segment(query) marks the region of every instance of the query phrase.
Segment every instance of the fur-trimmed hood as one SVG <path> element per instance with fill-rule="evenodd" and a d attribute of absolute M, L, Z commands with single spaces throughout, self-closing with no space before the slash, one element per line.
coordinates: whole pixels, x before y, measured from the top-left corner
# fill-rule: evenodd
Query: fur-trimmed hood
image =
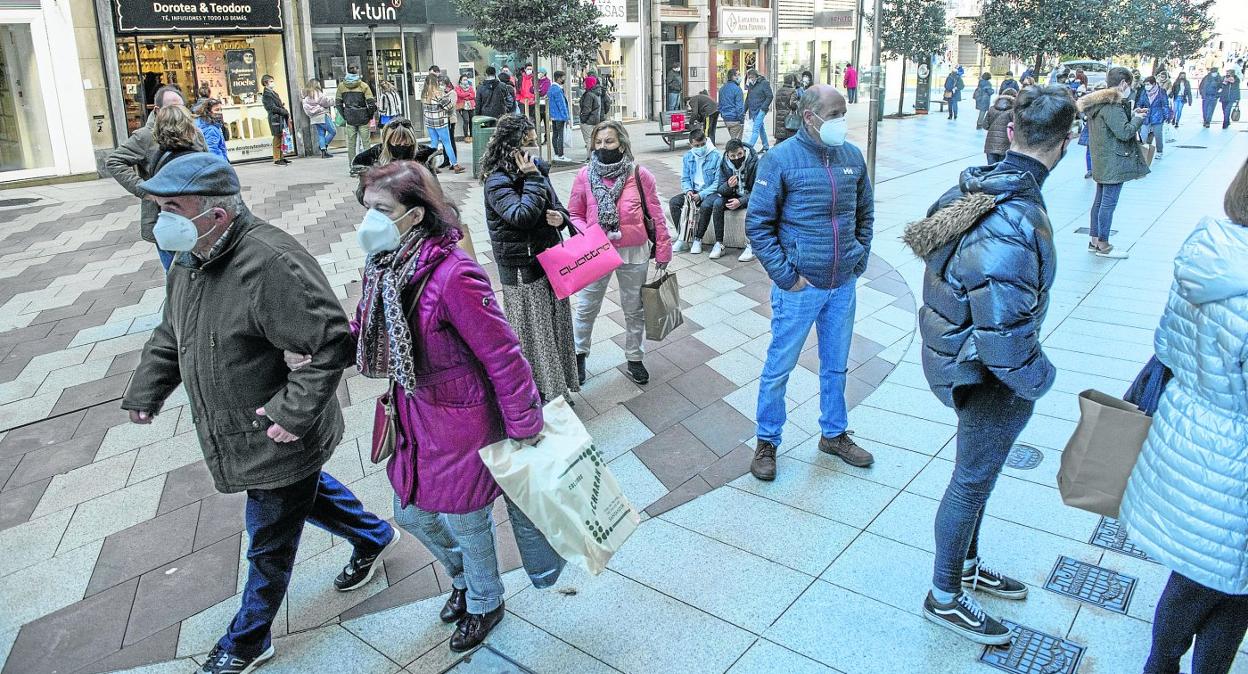
<path fill-rule="evenodd" d="M 1095 110 L 1106 105 L 1121 105 L 1127 98 L 1121 94 L 1116 87 L 1110 87 L 1090 93 L 1085 95 L 1077 101 L 1077 106 L 1079 111 L 1086 114 L 1095 114 Z"/>
<path fill-rule="evenodd" d="M 993 103 L 994 108 L 1001 111 L 1009 110 L 1014 108 L 1016 101 L 1016 97 L 1004 94 L 1000 94 Z"/>
<path fill-rule="evenodd" d="M 1020 196 L 1030 196 L 1040 200 L 1040 187 L 1030 174 L 998 166 L 970 167 L 961 174 L 958 187 L 950 191 L 926 217 L 907 226 L 902 237 L 903 241 L 919 257 L 925 259 L 949 243 L 961 237 L 1004 201 Z"/>

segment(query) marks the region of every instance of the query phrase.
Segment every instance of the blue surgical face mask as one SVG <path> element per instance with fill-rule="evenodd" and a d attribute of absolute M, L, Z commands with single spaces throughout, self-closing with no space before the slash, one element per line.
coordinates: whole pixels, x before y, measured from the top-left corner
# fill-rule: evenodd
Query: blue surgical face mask
<path fill-rule="evenodd" d="M 401 237 L 396 222 L 404 217 L 414 209 L 410 209 L 394 219 L 375 209 L 369 209 L 363 219 L 357 231 L 357 239 L 360 246 L 369 257 L 382 252 L 389 252 L 399 248 Z"/>
<path fill-rule="evenodd" d="M 177 252 L 191 251 L 199 240 L 214 231 L 216 227 L 204 234 L 200 235 L 193 221 L 214 209 L 210 208 L 192 218 L 168 211 L 163 211 L 159 214 L 153 230 L 159 248 L 166 251 Z"/>
<path fill-rule="evenodd" d="M 698 147 L 691 148 L 691 152 L 698 157 L 704 157 L 708 152 L 710 148 L 709 144 L 705 144 Z"/>
<path fill-rule="evenodd" d="M 844 144 L 847 134 L 847 121 L 845 117 L 825 120 L 817 114 L 811 113 L 822 122 L 819 129 L 819 136 L 821 141 L 827 146 L 834 147 L 839 146 Z"/>

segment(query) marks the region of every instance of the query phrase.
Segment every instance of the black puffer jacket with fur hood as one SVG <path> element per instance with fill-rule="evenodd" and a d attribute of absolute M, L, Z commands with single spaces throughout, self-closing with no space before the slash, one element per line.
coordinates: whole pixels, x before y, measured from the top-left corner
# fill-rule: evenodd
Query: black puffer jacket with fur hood
<path fill-rule="evenodd" d="M 1007 129 L 1008 124 L 1013 118 L 1013 110 L 1016 100 L 1014 96 L 1000 95 L 988 111 L 985 120 L 987 131 L 984 148 L 985 154 L 996 154 L 1003 155 L 1009 150 L 1011 143 Z"/>
<path fill-rule="evenodd" d="M 953 406 L 957 387 L 984 383 L 995 377 L 1023 399 L 1038 400 L 1052 385 L 1056 371 L 1040 348 L 1040 334 L 1057 266 L 1052 230 L 1036 178 L 1010 165 L 1007 161 L 992 167 L 972 167 L 963 172 L 958 185 L 942 196 L 930 210 L 927 218 L 907 226 L 903 239 L 926 264 L 922 307 L 919 317 L 924 372 L 932 390 L 945 405 Z"/>

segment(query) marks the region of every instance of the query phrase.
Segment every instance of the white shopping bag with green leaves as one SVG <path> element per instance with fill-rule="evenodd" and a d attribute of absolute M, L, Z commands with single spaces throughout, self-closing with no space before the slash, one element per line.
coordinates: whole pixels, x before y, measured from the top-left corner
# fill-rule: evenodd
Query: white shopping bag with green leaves
<path fill-rule="evenodd" d="M 640 524 L 640 516 L 627 499 L 584 426 L 562 396 L 543 407 L 544 425 L 541 441 L 531 448 L 509 439 L 479 449 L 482 459 L 502 489 L 545 536 L 555 551 L 566 560 L 576 563 L 596 575 L 604 569 L 611 557 Z"/>

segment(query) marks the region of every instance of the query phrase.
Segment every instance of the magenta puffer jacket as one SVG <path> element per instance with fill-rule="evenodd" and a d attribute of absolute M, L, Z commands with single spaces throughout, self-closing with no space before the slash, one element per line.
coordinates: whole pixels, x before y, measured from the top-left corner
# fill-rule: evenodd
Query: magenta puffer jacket
<path fill-rule="evenodd" d="M 395 385 L 399 427 L 397 449 L 387 465 L 388 476 L 403 505 L 413 504 L 428 512 L 465 514 L 489 505 L 502 493 L 478 454 L 478 449 L 508 437 L 525 438 L 538 434 L 544 425 L 539 394 L 517 338 L 501 310 L 485 271 L 456 244 L 458 232 L 424 243 L 413 275 L 402 295 L 413 339 L 415 368 L 420 383 L 412 392 Z M 411 297 L 427 274 L 431 278 L 417 301 Z M 359 308 L 351 329 L 359 334 Z"/>

